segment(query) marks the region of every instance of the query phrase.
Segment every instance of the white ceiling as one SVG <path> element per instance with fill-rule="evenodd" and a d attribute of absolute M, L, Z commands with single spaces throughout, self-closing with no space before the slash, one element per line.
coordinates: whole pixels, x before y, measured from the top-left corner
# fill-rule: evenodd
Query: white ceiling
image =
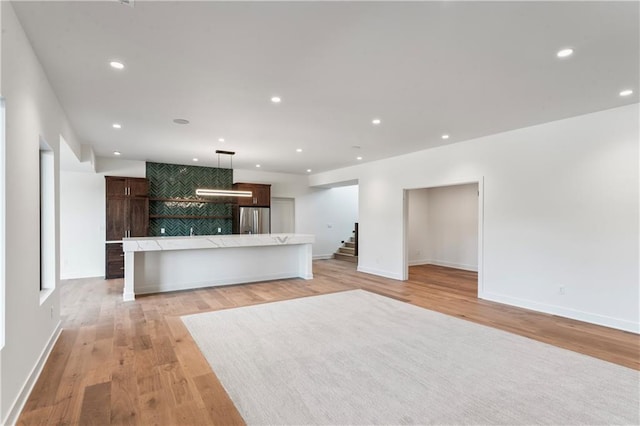
<path fill-rule="evenodd" d="M 93 147 L 98 156 L 110 156 L 117 149 L 125 159 L 191 164 L 193 156 L 200 159 L 199 165 L 216 165 L 215 149 L 234 150 L 234 168 L 252 168 L 261 163 L 261 170 L 295 173 L 317 172 L 355 164 L 357 155 L 369 161 L 636 102 L 640 88 L 639 2 L 193 2 L 137 2 L 133 8 L 116 2 L 16 2 L 12 3 L 80 139 Z M 554 54 L 567 45 L 576 49 L 572 57 L 562 60 Z M 107 64 L 116 58 L 126 64 L 124 71 L 116 71 Z M 634 94 L 624 99 L 617 94 L 624 88 L 633 88 Z M 171 121 L 175 118 L 187 118 L 192 124 L 180 126 Z M 282 104 L 271 104 L 271 95 L 282 96 Z M 381 118 L 381 126 L 372 126 L 372 118 Z M 122 123 L 121 131 L 111 128 L 113 122 Z M 440 138 L 443 132 L 452 135 L 446 142 Z M 223 166 L 228 167 L 228 157 L 222 157 Z"/>

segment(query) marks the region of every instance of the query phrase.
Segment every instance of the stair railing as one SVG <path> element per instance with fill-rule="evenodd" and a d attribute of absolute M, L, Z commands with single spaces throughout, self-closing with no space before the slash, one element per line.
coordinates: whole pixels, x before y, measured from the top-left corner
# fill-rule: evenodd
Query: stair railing
<path fill-rule="evenodd" d="M 355 223 L 354 234 L 354 245 L 355 249 L 354 252 L 354 256 L 358 257 L 358 223 Z"/>

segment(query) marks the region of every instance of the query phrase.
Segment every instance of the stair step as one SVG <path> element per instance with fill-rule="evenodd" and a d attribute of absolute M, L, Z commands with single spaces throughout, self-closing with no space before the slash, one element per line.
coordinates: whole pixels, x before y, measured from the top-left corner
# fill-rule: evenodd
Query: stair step
<path fill-rule="evenodd" d="M 354 248 L 355 248 L 355 242 L 345 242 L 344 245 L 345 247 Z"/>
<path fill-rule="evenodd" d="M 358 257 L 351 255 L 344 254 L 340 253 L 335 253 L 334 256 L 335 259 L 339 260 L 348 261 L 353 263 L 357 263 L 358 261 Z"/>
<path fill-rule="evenodd" d="M 355 248 L 345 247 L 340 247 L 338 250 L 339 253 L 353 255 L 355 254 Z"/>

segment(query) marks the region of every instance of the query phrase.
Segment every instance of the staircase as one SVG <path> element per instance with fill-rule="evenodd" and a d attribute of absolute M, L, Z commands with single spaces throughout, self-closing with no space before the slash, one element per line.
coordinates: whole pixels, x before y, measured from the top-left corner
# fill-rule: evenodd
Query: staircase
<path fill-rule="evenodd" d="M 338 248 L 338 251 L 334 253 L 334 258 L 340 260 L 348 261 L 354 263 L 358 263 L 358 223 L 356 223 L 355 228 L 353 232 L 354 236 L 350 237 L 348 241 L 342 241 L 342 246 Z"/>

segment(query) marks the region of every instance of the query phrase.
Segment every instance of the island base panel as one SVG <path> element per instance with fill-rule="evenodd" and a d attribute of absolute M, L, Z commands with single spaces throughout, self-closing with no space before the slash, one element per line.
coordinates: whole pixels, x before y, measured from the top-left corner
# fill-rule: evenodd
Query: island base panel
<path fill-rule="evenodd" d="M 292 245 L 182 250 L 177 250 L 138 252 L 125 252 L 125 287 L 123 297 L 125 301 L 134 300 L 136 294 L 144 294 L 264 281 L 292 278 L 313 279 L 311 244 Z"/>

